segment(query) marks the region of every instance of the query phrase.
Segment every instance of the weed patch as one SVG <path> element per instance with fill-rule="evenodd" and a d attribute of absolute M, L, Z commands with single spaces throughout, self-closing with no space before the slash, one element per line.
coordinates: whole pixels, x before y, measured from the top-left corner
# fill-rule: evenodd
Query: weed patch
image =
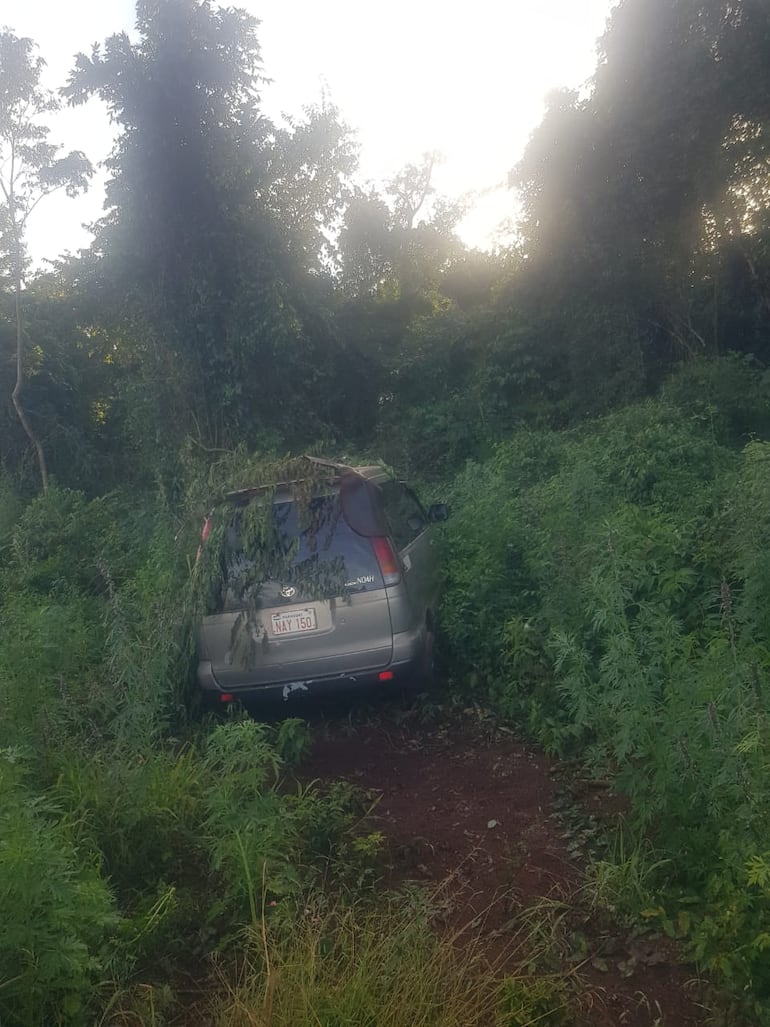
<path fill-rule="evenodd" d="M 310 903 L 295 920 L 270 917 L 249 930 L 237 979 L 228 985 L 226 996 L 215 1006 L 214 1021 L 218 1027 L 267 1027 L 290 1024 L 296 1027 L 338 1027 L 343 1024 L 369 1027 L 521 1027 L 536 1023 L 555 1026 L 566 1023 L 566 992 L 556 978 L 507 977 L 491 968 L 474 944 L 461 944 L 459 937 L 437 937 L 422 916 L 397 896 L 392 903 L 367 912 L 366 908 Z"/>

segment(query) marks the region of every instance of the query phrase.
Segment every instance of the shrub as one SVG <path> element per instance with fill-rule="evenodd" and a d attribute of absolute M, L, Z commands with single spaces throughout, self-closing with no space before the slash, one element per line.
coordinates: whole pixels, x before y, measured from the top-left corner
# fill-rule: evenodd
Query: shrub
<path fill-rule="evenodd" d="M 755 440 L 739 451 L 738 396 L 744 391 L 758 412 L 767 382 L 748 362 L 734 360 L 690 370 L 668 388 L 663 400 L 644 402 L 542 443 L 543 466 L 531 457 L 531 436 L 521 434 L 499 447 L 493 461 L 468 467 L 456 480 L 452 498 L 457 512 L 445 531 L 450 577 L 442 615 L 452 662 L 507 715 L 524 722 L 552 752 L 578 754 L 601 776 L 611 775 L 631 799 L 631 825 L 655 845 L 654 857 L 670 893 L 689 902 L 687 920 L 698 958 L 762 1004 L 770 993 L 770 982 L 761 958 L 770 927 L 765 878 L 748 870 L 770 850 L 768 776 L 770 761 L 770 444 Z M 682 388 L 701 375 L 718 407 L 705 412 L 701 399 Z"/>
<path fill-rule="evenodd" d="M 0 924 L 0 1019 L 5 1024 L 26 1027 L 56 1023 L 90 1023 L 96 984 L 116 969 L 113 964 L 114 942 L 119 920 L 108 885 L 93 860 L 84 859 L 74 842 L 72 830 L 56 805 L 26 791 L 13 753 L 7 750 L 0 754 Z"/>
<path fill-rule="evenodd" d="M 22 746 L 33 758 L 33 764 L 44 780 L 49 780 L 57 765 L 56 752 L 73 744 L 85 744 L 103 719 L 97 695 L 101 690 L 99 678 L 103 657 L 100 610 L 94 602 L 65 591 L 42 598 L 29 592 L 8 589 L 0 593 L 0 616 L 3 620 L 2 641 L 0 648 L 0 746 Z"/>
<path fill-rule="evenodd" d="M 350 788 L 341 784 L 323 796 L 314 789 L 281 790 L 279 776 L 285 763 L 272 740 L 271 729 L 248 719 L 217 726 L 207 740 L 204 760 L 210 783 L 206 796 L 205 836 L 212 868 L 222 881 L 222 897 L 216 908 L 238 924 L 247 921 L 256 889 L 266 888 L 273 899 L 296 894 L 312 885 L 314 873 L 334 856 L 359 807 Z"/>

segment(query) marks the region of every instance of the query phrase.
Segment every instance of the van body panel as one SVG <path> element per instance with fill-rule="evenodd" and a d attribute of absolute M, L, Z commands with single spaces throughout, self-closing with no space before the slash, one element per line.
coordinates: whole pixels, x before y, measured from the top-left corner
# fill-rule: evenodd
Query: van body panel
<path fill-rule="evenodd" d="M 344 674 L 384 667 L 392 660 L 393 638 L 387 593 L 382 590 L 328 600 L 275 606 L 265 605 L 247 619 L 241 610 L 207 616 L 202 622 L 200 650 L 208 655 L 214 680 L 225 690 L 286 681 L 299 677 L 313 677 L 337 673 Z M 315 627 L 280 634 L 275 629 L 272 617 L 299 614 L 306 609 L 315 615 Z"/>

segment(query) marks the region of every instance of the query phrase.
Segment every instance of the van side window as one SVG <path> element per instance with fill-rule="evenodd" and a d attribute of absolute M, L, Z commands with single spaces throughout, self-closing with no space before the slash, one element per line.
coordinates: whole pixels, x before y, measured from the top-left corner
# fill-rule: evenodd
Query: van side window
<path fill-rule="evenodd" d="M 393 540 L 398 550 L 406 548 L 427 526 L 427 520 L 424 510 L 414 494 L 399 482 L 386 482 L 381 485 L 384 502 L 385 515 L 388 522 Z"/>

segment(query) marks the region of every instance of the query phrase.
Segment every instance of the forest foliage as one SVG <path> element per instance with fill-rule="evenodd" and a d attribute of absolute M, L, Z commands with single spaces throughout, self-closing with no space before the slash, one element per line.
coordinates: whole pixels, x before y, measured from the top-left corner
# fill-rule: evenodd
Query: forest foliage
<path fill-rule="evenodd" d="M 689 366 L 669 380 L 662 394 L 564 432 L 518 431 L 482 464 L 470 462 L 453 483 L 454 521 L 447 540 L 449 580 L 442 621 L 452 673 L 487 693 L 513 722 L 525 724 L 550 753 L 579 760 L 629 798 L 631 835 L 653 845 L 657 869 L 649 881 L 645 905 L 636 909 L 674 936 L 684 936 L 703 967 L 721 974 L 737 992 L 752 995 L 751 1016 L 764 1017 L 770 992 L 767 964 L 769 820 L 767 778 L 770 714 L 770 578 L 767 549 L 770 520 L 770 445 L 759 437 L 749 440 L 735 427 L 764 427 L 770 405 L 770 376 L 741 357 Z"/>
<path fill-rule="evenodd" d="M 212 726 L 192 711 L 189 677 L 196 603 L 195 552 L 201 521 L 222 487 L 249 483 L 274 460 L 308 451 L 380 459 L 453 501 L 454 514 L 443 535 L 448 580 L 440 630 L 454 685 L 527 729 L 552 752 L 581 761 L 630 797 L 629 830 L 654 853 L 646 915 L 680 938 L 755 1023 L 769 1022 L 770 848 L 767 793 L 770 734 L 770 349 L 770 10 L 762 0 L 621 0 L 608 20 L 594 77 L 583 92 L 556 91 L 511 178 L 524 210 L 515 243 L 492 254 L 465 248 L 455 232 L 464 208 L 433 191 L 434 153 L 417 158 L 378 190 L 357 180 L 357 141 L 328 97 L 294 121 L 274 122 L 262 111 L 259 24 L 247 13 L 202 0 L 138 1 L 135 34 L 118 33 L 75 59 L 61 102 L 101 98 L 117 129 L 104 212 L 89 249 L 33 273 L 7 175 L 20 89 L 38 89 L 39 57 L 31 41 L 1 32 L 0 104 L 0 618 L 0 978 L 0 1019 L 10 1024 L 85 1023 L 104 1013 L 158 1017 L 181 960 L 205 962 L 269 916 L 276 960 L 318 942 L 311 925 L 293 938 L 292 918 L 322 878 L 365 890 L 378 842 L 360 833 L 361 798 L 349 789 L 287 791 L 281 779 L 307 743 L 301 723 L 272 727 L 237 718 Z M 85 187 L 89 168 L 82 154 L 64 168 L 46 138 L 47 95 L 22 149 L 38 187 Z M 442 983 L 448 974 L 424 927 L 395 917 L 392 938 L 414 937 Z M 476 1001 L 463 975 L 458 972 L 458 1003 Z M 259 936 L 248 955 L 261 988 Z M 26 428 L 11 398 L 22 381 Z M 346 939 L 348 913 L 329 914 Z"/>

